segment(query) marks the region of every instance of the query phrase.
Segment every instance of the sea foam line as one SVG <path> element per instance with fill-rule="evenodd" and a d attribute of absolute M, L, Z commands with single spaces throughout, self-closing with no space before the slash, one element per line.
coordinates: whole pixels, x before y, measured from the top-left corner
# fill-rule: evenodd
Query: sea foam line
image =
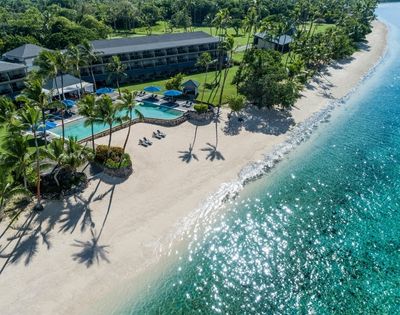
<path fill-rule="evenodd" d="M 381 65 L 385 59 L 389 49 L 386 47 L 385 51 L 375 64 L 362 76 L 358 82 L 344 97 L 329 101 L 325 107 L 319 111 L 314 113 L 304 121 L 295 125 L 288 134 L 288 138 L 283 142 L 275 146 L 272 152 L 264 153 L 264 158 L 258 161 L 251 162 L 242 168 L 235 180 L 221 184 L 220 188 L 206 199 L 199 208 L 195 210 L 181 221 L 175 228 L 174 232 L 168 240 L 168 247 L 171 252 L 175 240 L 181 240 L 185 238 L 196 238 L 199 231 L 205 228 L 204 223 L 210 223 L 212 219 L 218 212 L 217 210 L 220 209 L 230 201 L 234 200 L 247 184 L 256 180 L 267 174 L 267 173 L 300 145 L 308 140 L 321 123 L 328 122 L 332 112 L 337 108 L 345 104 L 356 92 L 376 71 L 379 65 Z"/>

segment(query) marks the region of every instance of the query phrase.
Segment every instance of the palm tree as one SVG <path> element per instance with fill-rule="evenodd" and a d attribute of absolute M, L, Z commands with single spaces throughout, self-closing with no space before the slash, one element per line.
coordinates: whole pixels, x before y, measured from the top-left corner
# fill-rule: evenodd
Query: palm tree
<path fill-rule="evenodd" d="M 228 56 L 230 53 L 229 59 L 229 63 L 231 59 L 232 61 L 232 53 L 234 45 L 234 41 L 233 37 L 228 35 L 221 44 L 221 45 L 220 49 L 226 53 Z M 222 103 L 222 99 L 227 77 L 229 72 L 230 66 L 231 65 L 227 65 L 224 72 L 223 81 L 221 87 L 218 105 L 218 114 Z"/>
<path fill-rule="evenodd" d="M 54 80 L 54 81 L 58 95 L 59 95 L 59 90 L 58 86 L 57 77 L 60 71 L 56 53 L 52 51 L 44 50 L 38 56 L 34 61 L 34 65 L 38 66 L 38 74 L 42 76 L 45 79 L 49 79 Z"/>
<path fill-rule="evenodd" d="M 29 77 L 25 84 L 25 88 L 22 92 L 22 97 L 18 98 L 33 106 L 36 106 L 40 108 L 42 116 L 42 121 L 44 132 L 45 144 L 46 149 L 47 147 L 46 130 L 46 118 L 45 111 L 50 108 L 54 107 L 55 102 L 51 102 L 50 98 L 43 90 L 43 85 L 44 83 L 42 77 L 33 75 Z"/>
<path fill-rule="evenodd" d="M 129 120 L 128 132 L 123 146 L 123 151 L 125 152 L 129 137 L 130 137 L 131 127 L 133 119 L 133 111 L 141 120 L 144 117 L 140 111 L 135 108 L 137 106 L 136 97 L 138 92 L 136 91 L 129 91 L 127 90 L 122 93 L 121 101 L 119 105 L 120 109 L 126 110 L 127 114 L 126 119 Z"/>
<path fill-rule="evenodd" d="M 28 189 L 27 184 L 27 171 L 31 165 L 33 160 L 32 154 L 29 150 L 29 146 L 28 141 L 26 136 L 18 135 L 17 136 L 9 137 L 7 139 L 3 144 L 3 152 L 2 159 L 3 165 L 14 172 L 20 178 L 22 177 L 24 188 Z"/>
<path fill-rule="evenodd" d="M 206 87 L 207 82 L 207 78 L 209 67 L 212 61 L 212 59 L 210 53 L 206 52 L 205 52 L 201 54 L 197 62 L 197 66 L 201 68 L 205 69 L 205 77 L 203 85 L 203 89 L 201 99 L 201 101 L 203 101 Z"/>
<path fill-rule="evenodd" d="M 246 44 L 245 51 L 247 51 L 250 45 L 250 40 L 254 33 L 256 32 L 257 28 L 258 17 L 257 10 L 254 6 L 252 6 L 245 17 L 243 23 L 243 27 L 245 31 L 247 34 L 247 42 Z"/>
<path fill-rule="evenodd" d="M 96 82 L 93 69 L 94 68 L 94 64 L 98 61 L 100 57 L 98 52 L 94 50 L 92 44 L 87 41 L 84 41 L 79 47 L 81 53 L 83 64 L 83 65 L 88 67 L 91 75 L 93 84 L 94 86 L 94 90 L 98 89 L 96 88 Z"/>
<path fill-rule="evenodd" d="M 0 96 L 0 124 L 9 123 L 14 115 L 15 117 L 16 108 L 14 104 L 10 98 L 4 96 Z"/>
<path fill-rule="evenodd" d="M 125 72 L 126 68 L 126 65 L 122 63 L 121 62 L 120 58 L 117 56 L 112 56 L 110 63 L 107 65 L 107 69 L 110 73 L 110 79 L 115 78 L 119 95 L 121 98 L 120 81 L 122 78 L 127 76 Z"/>
<path fill-rule="evenodd" d="M 82 50 L 77 47 L 78 46 L 70 45 L 68 48 L 66 53 L 68 58 L 68 62 L 71 68 L 72 73 L 79 78 L 80 82 L 80 91 L 83 91 L 83 83 L 82 81 L 80 68 L 84 65 L 84 57 L 82 54 Z"/>
<path fill-rule="evenodd" d="M 40 108 L 32 106 L 26 106 L 19 113 L 21 121 L 26 128 L 30 130 L 33 134 L 35 144 L 36 162 L 36 171 L 37 175 L 36 184 L 36 189 L 37 201 L 35 206 L 35 210 L 39 211 L 43 209 L 41 202 L 40 182 L 40 154 L 37 135 L 40 119 L 41 113 Z"/>
<path fill-rule="evenodd" d="M 64 87 L 64 75 L 68 73 L 70 69 L 70 66 L 68 56 L 60 51 L 56 51 L 55 54 L 56 58 L 56 62 L 60 73 L 61 85 L 62 99 L 65 100 Z"/>
<path fill-rule="evenodd" d="M 54 174 L 54 179 L 58 186 L 60 186 L 58 175 L 61 170 L 64 169 L 70 170 L 74 177 L 78 167 L 82 166 L 87 160 L 91 158 L 93 154 L 91 150 L 79 144 L 75 137 L 69 137 L 64 145 L 60 138 L 53 140 L 49 146 L 49 148 L 46 152 L 46 157 L 57 163 L 53 169 L 52 174 Z"/>
<path fill-rule="evenodd" d="M 45 152 L 45 156 L 52 161 L 56 162 L 56 164 L 53 169 L 51 173 L 55 175 L 53 177 L 58 187 L 60 184 L 58 180 L 58 175 L 60 170 L 61 170 L 60 166 L 62 165 L 63 157 L 64 159 L 63 153 L 64 155 L 65 148 L 63 140 L 59 138 L 60 139 L 55 139 L 50 143 L 48 148 Z"/>
<path fill-rule="evenodd" d="M 231 18 L 229 10 L 226 8 L 218 11 L 212 23 L 216 27 L 217 31 L 216 31 L 218 36 L 218 30 L 220 29 L 224 31 L 223 35 L 226 36 L 228 27 L 231 21 Z"/>
<path fill-rule="evenodd" d="M 69 137 L 67 142 L 63 156 L 62 162 L 65 167 L 69 168 L 74 175 L 76 174 L 78 167 L 82 166 L 85 162 L 92 158 L 93 152 L 89 149 L 79 144 L 76 137 Z"/>
<path fill-rule="evenodd" d="M 111 143 L 112 137 L 112 132 L 113 124 L 118 123 L 122 123 L 122 118 L 117 115 L 118 111 L 118 107 L 113 104 L 111 97 L 107 95 L 103 95 L 103 96 L 99 98 L 96 102 L 97 103 L 96 110 L 96 118 L 94 122 L 101 123 L 108 125 L 109 129 L 108 154 L 110 154 Z"/>
<path fill-rule="evenodd" d="M 17 185 L 16 186 L 12 177 L 7 169 L 0 169 L 0 213 L 2 213 L 6 204 L 7 201 L 14 196 L 17 195 L 23 194 L 24 195 L 29 195 L 29 191 L 25 188 Z"/>
<path fill-rule="evenodd" d="M 96 120 L 96 99 L 95 95 L 91 94 L 87 94 L 83 98 L 79 100 L 78 105 L 78 114 L 86 118 L 84 123 L 86 128 L 89 124 L 91 128 L 92 146 L 93 152 L 95 151 L 94 132 L 94 123 Z"/>

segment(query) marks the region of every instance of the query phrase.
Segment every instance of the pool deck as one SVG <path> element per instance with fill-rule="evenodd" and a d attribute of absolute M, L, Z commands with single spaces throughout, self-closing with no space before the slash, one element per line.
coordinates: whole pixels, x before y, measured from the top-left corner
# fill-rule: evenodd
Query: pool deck
<path fill-rule="evenodd" d="M 154 94 L 155 97 L 152 97 L 152 94 L 146 94 L 148 93 L 135 97 L 138 102 L 148 102 L 159 106 L 163 106 L 178 110 L 186 113 L 187 112 L 193 110 L 193 105 L 196 103 L 193 101 L 189 101 L 189 103 L 185 100 L 176 100 L 173 102 L 169 101 L 167 97 L 164 97 L 160 95 Z"/>

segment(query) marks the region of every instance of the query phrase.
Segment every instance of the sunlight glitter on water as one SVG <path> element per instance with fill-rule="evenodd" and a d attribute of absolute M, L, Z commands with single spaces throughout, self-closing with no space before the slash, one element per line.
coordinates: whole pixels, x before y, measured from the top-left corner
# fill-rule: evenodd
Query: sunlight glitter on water
<path fill-rule="evenodd" d="M 400 103 L 400 88 L 398 84 L 400 61 L 395 57 L 400 51 L 397 46 L 393 46 L 384 66 L 345 104 L 353 105 L 332 123 L 320 127 L 317 135 L 310 136 L 321 121 L 327 121 L 331 112 L 339 104 L 331 104 L 326 111 L 317 114 L 306 123 L 295 128 L 291 138 L 263 161 L 250 165 L 241 172 L 240 181 L 223 186 L 203 209 L 199 210 L 187 223 L 190 227 L 183 236 L 188 239 L 187 250 L 175 252 L 176 262 L 167 273 L 152 286 L 146 297 L 131 304 L 120 314 L 170 314 L 174 313 L 229 314 L 295 314 L 341 314 L 349 312 L 363 314 L 396 314 L 400 309 L 400 197 L 398 193 L 400 186 Z M 388 9 L 380 9 L 380 14 L 398 24 L 400 19 L 392 20 L 394 11 L 400 12 L 400 4 L 390 4 Z M 260 177 L 285 156 L 289 157 L 266 176 Z M 287 156 L 299 143 L 311 137 L 311 141 Z M 399 41 L 399 31 L 392 28 L 391 41 Z M 240 192 L 239 197 L 224 204 L 227 195 L 234 198 Z M 248 183 L 253 178 L 260 178 L 256 182 Z"/>

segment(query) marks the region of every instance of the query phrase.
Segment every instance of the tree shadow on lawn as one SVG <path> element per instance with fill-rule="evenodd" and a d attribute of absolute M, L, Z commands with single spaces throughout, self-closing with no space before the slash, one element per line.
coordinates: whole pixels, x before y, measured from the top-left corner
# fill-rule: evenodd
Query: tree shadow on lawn
<path fill-rule="evenodd" d="M 253 105 L 244 109 L 237 117 L 233 116 L 225 122 L 224 130 L 225 134 L 234 136 L 239 134 L 243 130 L 254 133 L 260 133 L 268 135 L 275 135 L 277 136 L 286 133 L 291 127 L 295 125 L 294 119 L 289 111 L 285 111 L 274 109 L 259 109 Z"/>

